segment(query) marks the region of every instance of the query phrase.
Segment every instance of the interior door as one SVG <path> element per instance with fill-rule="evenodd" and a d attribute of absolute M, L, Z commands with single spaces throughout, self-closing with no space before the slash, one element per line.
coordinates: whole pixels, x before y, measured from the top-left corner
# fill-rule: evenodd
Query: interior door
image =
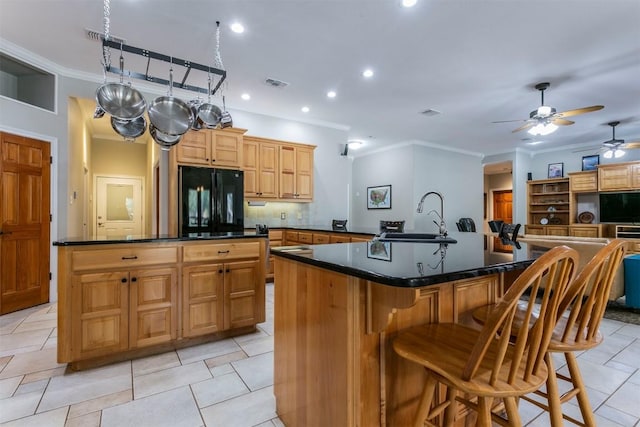
<path fill-rule="evenodd" d="M 97 238 L 106 238 L 126 236 L 139 236 L 143 234 L 142 226 L 144 213 L 143 198 L 142 192 L 143 188 L 142 178 L 128 178 L 101 176 L 96 176 L 96 224 L 95 229 Z"/>
<path fill-rule="evenodd" d="M 48 302 L 49 298 L 50 244 L 50 144 L 46 142 L 0 132 L 0 314 L 6 313 Z"/>
<path fill-rule="evenodd" d="M 509 224 L 513 223 L 513 199 L 512 190 L 493 191 L 493 220 L 501 220 Z M 494 251 L 499 252 L 512 252 L 512 246 L 502 244 L 501 238 L 494 237 Z"/>

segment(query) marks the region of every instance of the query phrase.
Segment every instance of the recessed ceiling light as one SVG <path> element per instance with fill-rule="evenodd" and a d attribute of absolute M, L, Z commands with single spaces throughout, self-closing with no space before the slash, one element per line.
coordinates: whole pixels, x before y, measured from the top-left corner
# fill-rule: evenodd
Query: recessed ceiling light
<path fill-rule="evenodd" d="M 335 91 L 331 90 L 332 91 L 327 92 L 327 97 L 331 98 L 335 98 L 337 94 Z"/>
<path fill-rule="evenodd" d="M 307 113 L 310 111 L 310 108 L 306 106 L 303 106 L 301 109 L 302 112 Z"/>
<path fill-rule="evenodd" d="M 543 143 L 543 141 L 537 140 L 536 141 L 526 142 L 527 145 L 537 145 Z"/>
<path fill-rule="evenodd" d="M 369 69 L 365 69 L 362 74 L 364 76 L 362 77 L 368 78 L 372 77 L 374 74 L 373 70 Z"/>
<path fill-rule="evenodd" d="M 230 27 L 232 31 L 239 34 L 244 32 L 244 27 L 241 23 L 235 22 L 230 26 Z"/>
<path fill-rule="evenodd" d="M 361 148 L 364 144 L 364 142 L 360 140 L 349 140 L 348 143 L 349 149 L 357 149 Z"/>
<path fill-rule="evenodd" d="M 251 98 L 251 96 L 247 93 L 243 93 L 241 96 L 242 99 L 245 100 L 250 100 Z"/>
<path fill-rule="evenodd" d="M 418 0 L 402 0 L 402 6 L 408 8 L 408 7 L 412 7 L 416 5 L 417 1 Z"/>

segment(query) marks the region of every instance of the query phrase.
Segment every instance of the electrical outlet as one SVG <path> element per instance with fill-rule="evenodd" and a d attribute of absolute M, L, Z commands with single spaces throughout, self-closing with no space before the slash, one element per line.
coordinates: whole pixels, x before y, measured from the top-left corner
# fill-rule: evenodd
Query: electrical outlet
<path fill-rule="evenodd" d="M 286 220 L 286 212 L 281 212 L 280 216 L 281 220 Z"/>

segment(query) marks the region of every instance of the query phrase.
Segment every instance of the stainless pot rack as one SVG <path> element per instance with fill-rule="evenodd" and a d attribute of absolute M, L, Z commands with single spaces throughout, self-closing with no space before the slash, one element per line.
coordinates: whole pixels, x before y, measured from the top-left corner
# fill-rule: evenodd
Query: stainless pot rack
<path fill-rule="evenodd" d="M 209 95 L 214 95 L 226 78 L 226 71 L 210 66 L 201 64 L 140 48 L 127 45 L 116 41 L 103 39 L 103 51 L 107 48 L 112 48 L 137 55 L 147 58 L 147 66 L 144 74 L 133 71 L 120 69 L 109 64 L 105 66 L 105 71 L 120 75 L 124 74 L 129 77 L 167 86 L 171 83 L 169 80 L 149 75 L 149 66 L 151 59 L 162 61 L 175 65 L 185 67 L 186 71 L 181 81 L 172 81 L 173 87 L 177 88 L 201 93 Z M 192 69 L 199 70 L 211 74 L 220 76 L 220 78 L 209 94 L 209 88 L 186 84 L 187 79 Z"/>

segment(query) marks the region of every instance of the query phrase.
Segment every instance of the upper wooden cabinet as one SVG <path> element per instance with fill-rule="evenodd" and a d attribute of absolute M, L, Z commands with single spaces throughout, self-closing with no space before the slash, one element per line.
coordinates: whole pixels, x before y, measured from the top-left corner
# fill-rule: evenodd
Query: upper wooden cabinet
<path fill-rule="evenodd" d="M 279 188 L 279 198 L 302 201 L 311 201 L 313 198 L 313 160 L 314 146 L 294 145 L 282 145 L 280 148 L 280 165 Z"/>
<path fill-rule="evenodd" d="M 176 147 L 176 159 L 179 164 L 183 164 L 199 166 L 241 169 L 242 165 L 243 143 L 243 135 L 246 131 L 245 129 L 233 128 L 219 129 L 204 129 L 197 131 L 192 130 L 186 133 L 180 142 Z"/>
<path fill-rule="evenodd" d="M 597 171 L 584 171 L 582 172 L 573 172 L 568 174 L 570 183 L 570 190 L 575 193 L 579 193 L 598 192 L 598 175 Z"/>
<path fill-rule="evenodd" d="M 273 199 L 278 197 L 278 158 L 279 160 L 278 144 L 260 138 L 250 137 L 245 137 L 243 144 L 243 164 L 242 168 L 244 172 L 244 194 L 247 199 Z"/>
<path fill-rule="evenodd" d="M 616 191 L 635 190 L 640 189 L 640 162 L 630 162 L 626 163 L 621 163 L 598 166 L 599 191 Z"/>

